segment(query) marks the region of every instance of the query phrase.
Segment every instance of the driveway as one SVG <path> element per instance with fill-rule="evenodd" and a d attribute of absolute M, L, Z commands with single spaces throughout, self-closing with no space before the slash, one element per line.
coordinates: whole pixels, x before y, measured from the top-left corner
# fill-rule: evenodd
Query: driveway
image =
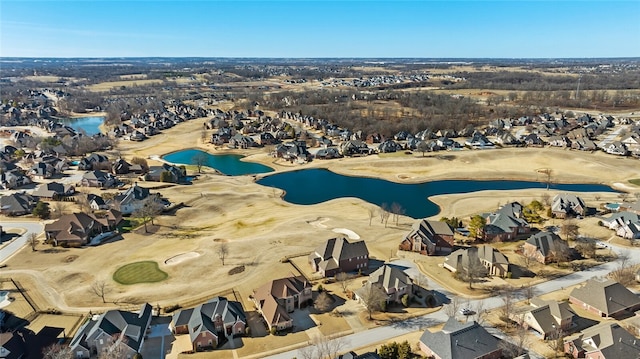
<path fill-rule="evenodd" d="M 152 319 L 151 325 L 141 353 L 143 358 L 160 359 L 165 359 L 166 355 L 172 351 L 172 348 L 176 339 L 169 329 L 170 317 L 157 317 Z"/>
<path fill-rule="evenodd" d="M 43 223 L 39 222 L 13 221 L 3 220 L 2 225 L 5 231 L 11 228 L 17 228 L 27 230 L 24 234 L 14 239 L 0 250 L 0 263 L 3 263 L 15 253 L 25 246 L 28 238 L 33 232 L 38 236 L 43 233 L 44 227 Z"/>

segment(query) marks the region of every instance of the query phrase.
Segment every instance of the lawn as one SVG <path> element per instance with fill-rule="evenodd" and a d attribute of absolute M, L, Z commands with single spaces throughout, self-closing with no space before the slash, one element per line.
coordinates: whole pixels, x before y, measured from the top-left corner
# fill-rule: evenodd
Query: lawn
<path fill-rule="evenodd" d="M 113 280 L 120 284 L 127 285 L 142 283 L 151 283 L 163 281 L 168 277 L 168 274 L 159 269 L 157 262 L 151 261 L 142 261 L 128 264 L 119 268 L 113 275 Z"/>
<path fill-rule="evenodd" d="M 631 179 L 627 181 L 634 185 L 639 186 L 640 186 L 640 178 L 635 178 L 637 179 Z"/>

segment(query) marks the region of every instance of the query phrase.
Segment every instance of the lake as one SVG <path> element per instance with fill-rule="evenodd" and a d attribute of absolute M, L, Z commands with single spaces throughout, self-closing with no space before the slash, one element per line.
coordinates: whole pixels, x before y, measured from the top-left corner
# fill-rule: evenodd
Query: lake
<path fill-rule="evenodd" d="M 90 136 L 101 133 L 99 127 L 104 121 L 106 117 L 100 116 L 86 116 L 88 117 L 83 117 L 64 119 L 60 120 L 59 122 L 69 126 L 78 131 L 83 131 Z"/>
<path fill-rule="evenodd" d="M 415 218 L 426 218 L 437 214 L 441 211 L 436 204 L 430 201 L 428 197 L 436 195 L 466 193 L 487 190 L 513 190 L 534 188 L 545 189 L 547 184 L 539 182 L 494 180 L 490 181 L 464 180 L 445 180 L 413 184 L 402 184 L 379 179 L 340 175 L 324 169 L 310 169 L 290 172 L 285 172 L 267 176 L 257 181 L 261 185 L 279 188 L 285 191 L 284 200 L 291 203 L 304 205 L 315 204 L 343 197 L 356 197 L 373 204 L 380 206 L 384 204 L 388 206 L 395 202 L 401 206 L 405 215 Z M 607 185 L 590 184 L 552 184 L 551 189 L 564 191 L 579 192 L 617 192 Z M 496 198 L 494 205 L 500 202 L 500 198 Z"/>
<path fill-rule="evenodd" d="M 175 152 L 162 156 L 163 159 L 169 162 L 177 164 L 191 165 L 195 164 L 194 157 L 203 154 L 206 156 L 205 166 L 213 168 L 226 175 L 235 176 L 247 175 L 271 172 L 275 169 L 258 163 L 240 161 L 245 156 L 233 154 L 219 154 L 213 155 L 203 151 L 195 149 L 188 149 Z"/>

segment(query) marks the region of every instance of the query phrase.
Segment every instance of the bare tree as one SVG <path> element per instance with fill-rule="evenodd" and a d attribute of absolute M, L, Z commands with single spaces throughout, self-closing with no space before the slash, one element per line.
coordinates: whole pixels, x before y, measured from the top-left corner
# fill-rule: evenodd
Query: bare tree
<path fill-rule="evenodd" d="M 336 274 L 335 278 L 338 283 L 339 283 L 343 290 L 343 293 L 346 293 L 346 291 L 349 285 L 351 280 L 351 276 L 347 273 L 345 272 L 341 272 L 337 274 Z"/>
<path fill-rule="evenodd" d="M 328 311 L 333 303 L 333 300 L 330 294 L 327 293 L 327 291 L 324 291 L 319 294 L 314 302 L 314 308 L 320 312 L 324 312 Z"/>
<path fill-rule="evenodd" d="M 207 159 L 208 159 L 206 154 L 202 152 L 199 152 L 193 156 L 192 159 L 192 164 L 196 165 L 199 174 L 200 172 L 201 174 L 202 167 L 207 164 Z"/>
<path fill-rule="evenodd" d="M 388 221 L 388 220 L 390 216 L 390 211 L 389 213 L 388 205 L 385 203 L 383 203 L 381 207 L 379 212 L 380 214 L 381 223 L 384 223 L 386 229 Z"/>
<path fill-rule="evenodd" d="M 299 357 L 303 359 L 330 359 L 337 358 L 339 353 L 343 351 L 347 344 L 346 340 L 341 337 L 331 339 L 323 335 L 317 335 L 312 337 L 309 343 L 311 345 L 298 350 Z"/>
<path fill-rule="evenodd" d="M 618 254 L 618 265 L 616 269 L 609 273 L 609 277 L 623 285 L 627 286 L 633 283 L 635 279 L 634 267 L 630 260 L 630 255 L 628 251 L 624 251 Z"/>
<path fill-rule="evenodd" d="M 228 255 L 229 253 L 229 249 L 227 243 L 223 243 L 225 242 L 221 243 L 217 246 L 216 253 L 221 261 L 223 266 L 225 265 L 225 259 Z"/>
<path fill-rule="evenodd" d="M 386 305 L 387 295 L 383 289 L 379 286 L 374 284 L 367 283 L 361 293 L 360 298 L 367 309 L 369 320 L 372 320 L 372 316 L 373 312 L 379 311 L 383 309 Z"/>
<path fill-rule="evenodd" d="M 523 326 L 518 326 L 513 334 L 512 338 L 511 336 L 512 341 L 502 340 L 499 345 L 502 348 L 503 356 L 510 358 L 514 358 L 526 353 L 528 348 L 530 344 L 529 339 L 527 335 L 527 329 Z"/>
<path fill-rule="evenodd" d="M 466 268 L 458 268 L 458 271 L 462 276 L 469 284 L 469 289 L 473 288 L 472 286 L 474 281 L 487 275 L 487 270 L 485 266 L 481 263 L 477 256 L 469 256 L 468 264 Z"/>
<path fill-rule="evenodd" d="M 629 193 L 625 192 L 620 192 L 618 195 L 619 199 L 620 198 L 622 202 L 626 202 L 629 196 Z"/>
<path fill-rule="evenodd" d="M 501 319 L 508 323 L 510 322 L 510 318 L 513 312 L 513 308 L 515 303 L 515 289 L 511 286 L 504 286 L 499 292 L 500 297 L 504 304 L 500 311 L 501 315 Z"/>
<path fill-rule="evenodd" d="M 455 317 L 460 307 L 460 302 L 458 298 L 459 297 L 453 297 L 450 301 L 449 303 L 444 306 L 444 311 L 447 316 L 451 317 Z"/>
<path fill-rule="evenodd" d="M 65 203 L 61 201 L 54 201 L 51 206 L 54 218 L 59 218 L 65 214 Z"/>
<path fill-rule="evenodd" d="M 76 195 L 75 197 L 74 195 L 75 202 L 77 205 L 80 211 L 84 213 L 90 212 L 91 209 L 90 204 L 88 200 L 87 193 L 80 191 L 78 191 Z"/>
<path fill-rule="evenodd" d="M 55 343 L 43 348 L 42 353 L 44 359 L 73 359 L 74 357 L 71 347 L 67 346 L 63 346 L 59 344 Z"/>
<path fill-rule="evenodd" d="M 473 309 L 474 313 L 473 318 L 478 324 L 482 324 L 485 320 L 488 313 L 485 307 L 485 303 L 484 300 L 478 300 L 475 305 Z"/>
<path fill-rule="evenodd" d="M 565 335 L 564 331 L 560 328 L 558 328 L 550 334 L 547 338 L 546 340 L 548 347 L 554 351 L 554 353 L 563 352 L 564 350 L 564 341 Z"/>
<path fill-rule="evenodd" d="M 126 347 L 127 340 L 125 336 L 121 338 L 119 334 L 117 333 L 108 338 L 103 349 L 99 355 L 97 359 L 122 359 L 127 357 L 128 351 Z"/>
<path fill-rule="evenodd" d="M 575 247 L 578 252 L 584 257 L 589 258 L 594 258 L 596 255 L 596 246 L 595 242 L 591 241 L 587 242 L 581 243 Z"/>
<path fill-rule="evenodd" d="M 102 280 L 95 280 L 91 285 L 90 289 L 92 293 L 101 298 L 103 303 L 106 303 L 105 297 L 106 291 L 106 282 Z"/>
<path fill-rule="evenodd" d="M 369 207 L 368 210 L 369 222 L 369 226 L 371 226 L 372 219 L 374 218 L 376 213 L 376 209 L 373 207 Z"/>
<path fill-rule="evenodd" d="M 570 248 L 566 241 L 560 240 L 554 242 L 553 247 L 551 250 L 557 266 L 561 263 L 566 263 L 570 258 L 571 253 Z"/>
<path fill-rule="evenodd" d="M 548 193 L 543 193 L 541 196 L 541 202 L 547 207 L 551 205 L 551 201 L 550 196 Z"/>
<path fill-rule="evenodd" d="M 549 168 L 538 171 L 545 175 L 545 180 L 544 182 L 546 185 L 547 190 L 549 190 L 552 183 L 553 170 Z"/>
<path fill-rule="evenodd" d="M 404 210 L 400 204 L 396 202 L 393 202 L 391 206 L 391 211 L 393 214 L 394 219 L 396 227 L 398 225 L 399 217 L 404 214 Z"/>
<path fill-rule="evenodd" d="M 34 232 L 31 233 L 30 232 L 27 238 L 27 241 L 31 247 L 32 251 L 37 251 L 38 239 L 38 234 Z"/>
<path fill-rule="evenodd" d="M 154 219 L 163 211 L 163 206 L 160 200 L 158 195 L 151 195 L 144 199 L 142 205 L 131 214 L 135 218 L 141 219 L 144 225 L 145 233 L 148 233 L 147 222 L 151 221 L 151 225 L 154 225 Z"/>
<path fill-rule="evenodd" d="M 522 288 L 523 289 L 523 293 L 527 301 L 527 304 L 529 304 L 531 299 L 535 296 L 535 290 L 531 283 L 528 283 L 527 285 Z"/>
<path fill-rule="evenodd" d="M 565 237 L 566 240 L 575 239 L 579 234 L 579 227 L 575 221 L 573 220 L 565 220 L 562 224 L 560 230 L 561 234 Z"/>

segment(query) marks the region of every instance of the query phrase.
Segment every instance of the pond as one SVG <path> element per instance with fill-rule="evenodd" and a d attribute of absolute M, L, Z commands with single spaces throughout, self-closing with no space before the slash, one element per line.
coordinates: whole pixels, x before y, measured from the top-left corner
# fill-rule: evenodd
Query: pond
<path fill-rule="evenodd" d="M 196 165 L 197 156 L 203 156 L 204 166 L 213 168 L 226 175 L 235 176 L 247 175 L 271 172 L 275 169 L 258 163 L 240 161 L 245 156 L 233 154 L 219 154 L 213 155 L 201 150 L 193 149 L 188 149 L 175 152 L 162 156 L 163 159 L 169 162 L 177 164 L 192 165 Z"/>
<path fill-rule="evenodd" d="M 440 212 L 439 207 L 428 199 L 432 195 L 466 193 L 487 190 L 514 190 L 534 188 L 542 189 L 546 188 L 546 184 L 539 182 L 494 180 L 490 181 L 466 180 L 445 180 L 413 184 L 401 184 L 380 179 L 340 175 L 324 169 L 309 169 L 290 172 L 285 172 L 267 176 L 257 181 L 261 185 L 279 188 L 285 191 L 284 200 L 291 203 L 305 205 L 315 204 L 343 197 L 356 197 L 373 204 L 380 206 L 384 204 L 389 207 L 394 202 L 400 205 L 405 215 L 415 218 L 423 218 L 435 215 Z M 591 184 L 552 184 L 551 189 L 564 191 L 579 192 L 616 192 L 611 188 L 605 185 Z M 496 202 L 491 205 L 497 204 L 500 199 L 496 197 Z"/>
<path fill-rule="evenodd" d="M 59 122 L 69 126 L 78 131 L 83 131 L 90 136 L 101 133 L 99 126 L 105 121 L 105 117 L 101 116 L 86 116 L 88 117 L 83 117 L 64 119 L 60 120 Z"/>

